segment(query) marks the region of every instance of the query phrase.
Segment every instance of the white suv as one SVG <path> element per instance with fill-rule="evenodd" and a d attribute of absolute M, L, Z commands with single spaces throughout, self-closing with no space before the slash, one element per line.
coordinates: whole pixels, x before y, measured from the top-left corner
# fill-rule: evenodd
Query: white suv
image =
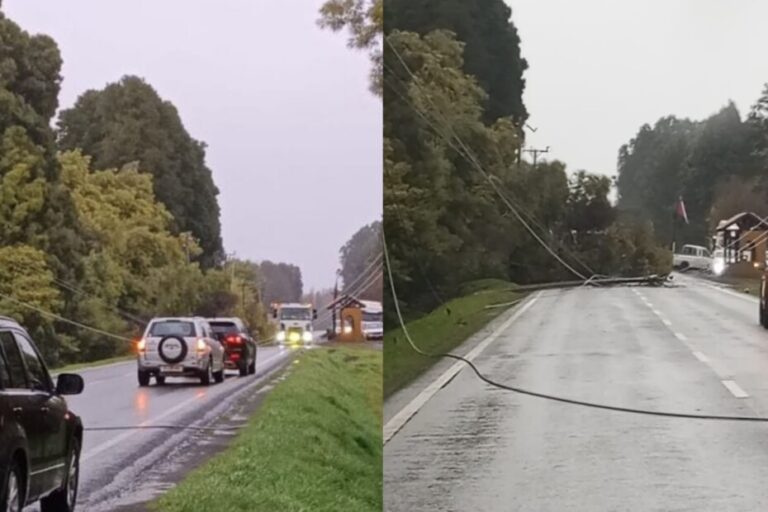
<path fill-rule="evenodd" d="M 224 379 L 224 347 L 213 335 L 211 327 L 205 319 L 196 317 L 180 318 L 155 318 L 148 324 L 143 337 L 138 343 L 138 379 L 140 387 L 149 385 L 150 377 L 154 376 L 158 385 L 164 385 L 166 377 L 199 377 L 203 385 L 208 385 L 213 381 L 221 383 Z"/>

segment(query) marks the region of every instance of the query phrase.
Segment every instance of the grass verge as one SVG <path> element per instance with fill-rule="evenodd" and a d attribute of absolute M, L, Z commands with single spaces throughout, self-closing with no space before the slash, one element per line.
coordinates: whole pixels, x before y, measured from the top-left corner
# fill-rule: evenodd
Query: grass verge
<path fill-rule="evenodd" d="M 91 362 L 71 364 L 61 367 L 50 369 L 51 373 L 59 374 L 60 373 L 71 372 L 109 364 L 133 360 L 137 357 L 134 353 L 128 355 L 120 356 Z"/>
<path fill-rule="evenodd" d="M 759 296 L 760 284 L 761 282 L 759 277 L 746 277 L 724 276 L 706 276 L 705 278 L 709 279 L 714 282 L 720 283 L 730 287 L 735 291 L 741 292 L 755 296 Z"/>
<path fill-rule="evenodd" d="M 467 295 L 452 300 L 425 316 L 407 323 L 407 329 L 416 344 L 427 352 L 446 352 L 452 350 L 508 308 L 500 307 L 487 309 L 486 306 L 509 302 L 521 298 L 523 294 L 512 292 L 512 283 L 496 280 L 484 280 L 468 284 L 465 288 Z M 388 396 L 412 381 L 437 362 L 437 359 L 425 357 L 414 352 L 406 340 L 401 328 L 386 330 L 384 340 L 384 397 Z"/>
<path fill-rule="evenodd" d="M 362 347 L 333 346 L 304 352 L 291 367 L 289 375 L 268 395 L 258 411 L 230 447 L 188 475 L 183 482 L 152 504 L 152 510 L 163 512 L 196 512 L 202 510 L 264 512 L 380 512 L 382 508 L 382 407 L 381 390 L 382 352 Z"/>

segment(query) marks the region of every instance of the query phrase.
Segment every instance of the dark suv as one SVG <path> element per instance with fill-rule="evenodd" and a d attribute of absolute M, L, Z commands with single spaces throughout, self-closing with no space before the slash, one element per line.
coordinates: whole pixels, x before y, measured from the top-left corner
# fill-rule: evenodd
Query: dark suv
<path fill-rule="evenodd" d="M 256 373 L 257 342 L 249 332 L 242 320 L 238 318 L 209 318 L 208 322 L 214 334 L 222 344 L 225 350 L 225 367 L 238 370 L 241 377 Z"/>
<path fill-rule="evenodd" d="M 71 512 L 75 509 L 79 471 L 79 460 L 83 429 L 80 418 L 70 411 L 62 395 L 79 394 L 83 389 L 83 378 L 73 374 L 59 374 L 55 385 L 39 353 L 27 332 L 10 318 L 0 316 L 0 511 L 20 512 L 23 507 L 39 500 L 42 512 Z"/>

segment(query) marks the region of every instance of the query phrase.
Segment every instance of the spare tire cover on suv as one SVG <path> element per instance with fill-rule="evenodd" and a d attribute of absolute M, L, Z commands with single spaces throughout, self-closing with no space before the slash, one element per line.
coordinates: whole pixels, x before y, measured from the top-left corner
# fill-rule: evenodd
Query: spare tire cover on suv
<path fill-rule="evenodd" d="M 164 337 L 160 342 L 158 346 L 158 354 L 163 361 L 169 364 L 175 364 L 181 362 L 186 358 L 188 351 L 188 347 L 186 341 L 178 336 L 170 335 Z"/>

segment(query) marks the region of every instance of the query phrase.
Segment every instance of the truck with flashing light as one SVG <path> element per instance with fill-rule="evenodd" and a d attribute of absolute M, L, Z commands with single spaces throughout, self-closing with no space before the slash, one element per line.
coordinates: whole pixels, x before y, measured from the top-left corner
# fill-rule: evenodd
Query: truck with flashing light
<path fill-rule="evenodd" d="M 314 343 L 314 338 L 313 321 L 317 319 L 317 311 L 312 304 L 302 303 L 274 303 L 272 306 L 272 316 L 278 327 L 276 337 L 276 341 L 281 344 L 297 345 L 302 344 L 308 345 Z"/>
<path fill-rule="evenodd" d="M 383 310 L 381 302 L 362 300 L 360 302 L 362 306 L 362 330 L 367 340 L 379 340 L 383 339 Z"/>

